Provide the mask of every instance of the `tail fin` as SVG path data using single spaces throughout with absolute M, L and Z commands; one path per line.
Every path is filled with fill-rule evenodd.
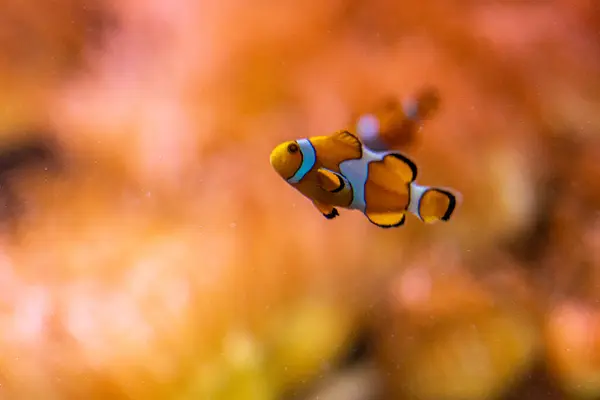
M 421 186 L 413 182 L 411 185 L 411 198 L 408 210 L 426 223 L 431 223 L 439 221 L 448 221 L 452 216 L 456 208 L 461 201 L 461 195 L 451 189 L 438 187 Z

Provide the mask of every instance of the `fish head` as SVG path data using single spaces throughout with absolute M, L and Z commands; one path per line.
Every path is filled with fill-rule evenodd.
M 297 141 L 287 141 L 276 146 L 271 153 L 270 158 L 270 162 L 274 169 L 283 179 L 288 180 L 293 177 L 302 165 L 303 157 L 300 147 Z

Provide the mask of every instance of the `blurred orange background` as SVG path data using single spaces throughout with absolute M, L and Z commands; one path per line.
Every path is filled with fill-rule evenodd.
M 600 6 L 593 0 L 515 1 L 392 0 L 308 2 L 271 1 L 61 0 L 46 2 L 3 0 L 0 21 L 0 194 L 4 202 L 0 235 L 0 399 L 166 399 L 256 400 L 284 399 L 371 400 L 600 399 L 600 115 Z M 400 230 L 380 230 L 356 212 L 341 211 L 341 217 L 329 222 L 274 172 L 268 162 L 271 149 L 281 141 L 329 133 L 351 124 L 353 116 L 370 110 L 384 98 L 406 99 L 425 86 L 438 87 L 441 108 L 404 150 L 418 163 L 421 183 L 456 187 L 464 202 L 450 223 L 427 226 L 412 218 Z M 26 148 L 53 149 L 34 163 Z

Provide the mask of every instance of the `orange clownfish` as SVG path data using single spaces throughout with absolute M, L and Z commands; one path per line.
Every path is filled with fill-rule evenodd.
M 354 128 L 367 147 L 373 150 L 382 151 L 395 149 L 407 146 L 415 139 L 415 135 L 426 121 L 438 110 L 440 101 L 438 91 L 432 87 L 424 87 L 413 97 L 407 98 L 400 102 L 393 100 L 389 101 L 377 108 L 371 113 L 362 114 L 356 119 Z
M 399 227 L 405 223 L 406 213 L 410 212 L 425 222 L 448 221 L 456 208 L 460 195 L 450 189 L 417 185 L 415 181 L 417 177 L 417 165 L 404 155 L 396 151 L 377 152 L 365 147 L 358 137 L 347 131 L 339 131 L 332 135 L 307 138 L 285 142 L 275 147 L 270 156 L 270 162 L 276 172 L 292 186 L 312 201 L 316 208 L 328 219 L 333 219 L 339 215 L 337 207 L 361 211 L 374 224 L 382 228 Z

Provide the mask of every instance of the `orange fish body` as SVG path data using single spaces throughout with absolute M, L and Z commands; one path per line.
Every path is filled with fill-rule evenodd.
M 390 100 L 370 113 L 363 114 L 356 120 L 354 128 L 367 147 L 373 150 L 382 151 L 403 148 L 414 142 L 415 136 L 426 120 L 430 118 L 438 110 L 440 101 L 438 91 L 433 88 L 428 87 L 423 89 L 413 98 L 406 99 L 402 102 Z
M 298 191 L 311 200 L 315 206 L 326 218 L 331 219 L 339 215 L 338 208 L 362 211 L 373 224 L 383 228 L 396 227 L 404 224 L 406 212 L 411 212 L 425 222 L 446 221 L 451 217 L 457 204 L 457 195 L 448 189 L 416 185 L 417 165 L 404 155 L 396 151 L 377 152 L 365 147 L 358 137 L 346 131 L 341 131 L 329 136 L 322 136 L 285 142 L 279 145 L 272 151 L 270 159 L 272 165 L 279 175 Z

